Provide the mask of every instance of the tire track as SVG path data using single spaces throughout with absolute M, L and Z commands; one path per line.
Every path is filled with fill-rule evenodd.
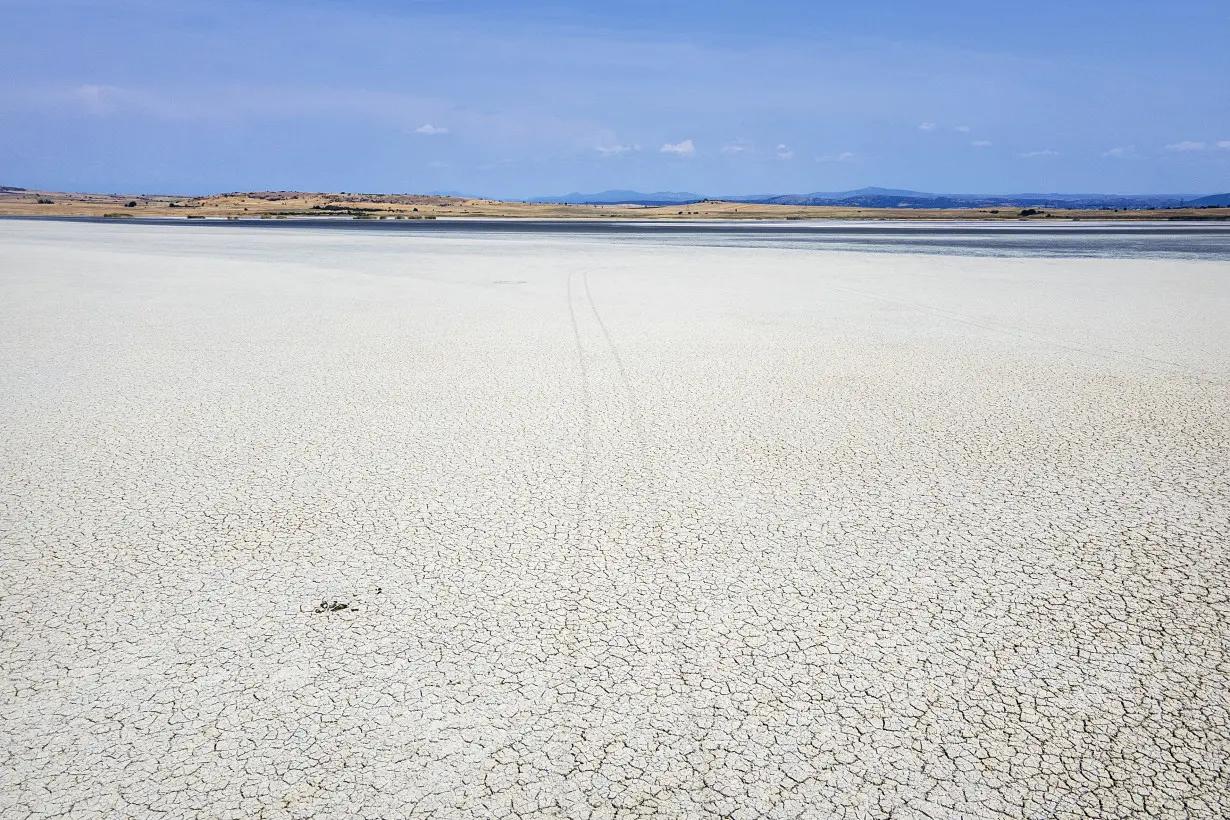
M 589 497 L 593 466 L 593 443 L 591 434 L 592 420 L 592 397 L 590 369 L 588 364 L 574 302 L 573 291 L 574 272 L 569 271 L 566 278 L 566 294 L 569 316 L 578 363 L 580 411 L 578 415 L 579 475 L 577 482 L 577 508 L 576 541 L 579 546 L 582 528 L 589 514 Z
M 648 447 L 648 439 L 645 431 L 644 418 L 618 348 L 596 305 L 590 286 L 589 277 L 590 269 L 581 274 L 587 301 L 615 363 L 626 400 L 629 414 L 635 431 L 638 447 L 643 450 Z

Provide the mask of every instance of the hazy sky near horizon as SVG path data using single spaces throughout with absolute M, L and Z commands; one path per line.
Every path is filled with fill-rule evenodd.
M 397 192 L 451 191 L 510 198 L 618 188 L 724 194 L 830 191 L 873 185 L 943 192 L 1209 193 L 1230 191 L 1230 9 L 1225 0 L 965 2 L 756 2 L 623 0 L 619 3 L 375 0 L 0 0 L 0 184 L 60 190 L 199 193 L 267 189 Z

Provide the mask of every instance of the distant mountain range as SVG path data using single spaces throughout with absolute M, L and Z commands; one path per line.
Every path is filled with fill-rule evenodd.
M 596 204 L 641 204 L 646 205 L 689 204 L 709 199 L 755 204 L 811 205 L 876 208 L 933 208 L 938 209 L 1008 207 L 1029 207 L 1083 209 L 1124 209 L 1215 206 L 1230 205 L 1230 193 L 1205 196 L 1185 194 L 1132 195 L 1036 193 L 996 194 L 939 194 L 900 189 L 869 187 L 856 190 L 799 194 L 771 194 L 704 196 L 687 192 L 664 192 L 646 193 L 628 190 L 608 190 L 593 194 L 572 193 L 557 197 L 543 197 L 526 200 L 535 203 Z
M 1185 203 L 1190 207 L 1226 207 L 1230 206 L 1230 193 L 1226 193 L 1200 197 Z

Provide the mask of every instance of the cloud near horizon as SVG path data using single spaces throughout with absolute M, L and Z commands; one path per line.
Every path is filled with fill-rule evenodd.
M 438 127 L 428 123 L 415 129 L 416 133 L 427 135 L 445 135 L 449 133 L 449 129 L 445 127 Z
M 1183 141 L 1166 145 L 1166 150 L 1176 152 L 1185 152 L 1202 151 L 1209 148 L 1230 149 L 1230 140 L 1220 140 L 1213 143 L 1207 143 L 1203 141 Z
M 625 145 L 616 144 L 611 146 L 598 146 L 595 150 L 600 154 L 607 156 L 616 156 L 631 152 L 635 152 L 640 150 L 639 144 Z
M 918 126 L 918 130 L 925 131 L 935 131 L 938 127 L 937 123 L 931 122 L 924 122 Z
M 789 147 L 784 144 L 779 144 L 775 150 L 775 157 L 782 160 L 787 160 L 793 158 L 794 154 L 793 150 L 789 149 Z
M 1022 153 L 1020 156 L 1027 158 L 1038 158 L 1059 156 L 1060 152 L 1049 149 L 1043 149 Z
M 696 149 L 691 139 L 687 139 L 675 144 L 666 143 L 660 149 L 660 153 L 672 154 L 681 157 L 693 157 L 696 153 Z

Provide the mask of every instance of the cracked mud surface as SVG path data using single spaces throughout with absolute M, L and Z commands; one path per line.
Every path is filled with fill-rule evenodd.
M 1215 818 L 1230 815 L 1230 549 L 1230 271 L 1224 261 L 1001 259 L 729 248 L 561 237 L 442 237 L 0 223 L 0 817 L 454 817 Z

